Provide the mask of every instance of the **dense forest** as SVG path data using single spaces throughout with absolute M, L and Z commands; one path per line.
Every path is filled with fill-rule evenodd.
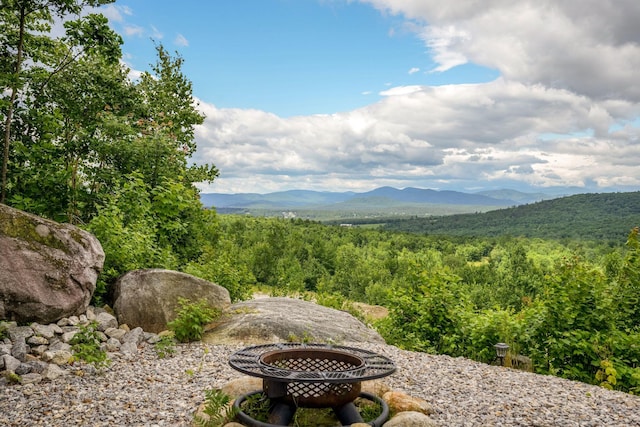
M 2 203 L 52 219 L 76 224 L 96 234 L 107 256 L 93 303 L 109 303 L 113 284 L 122 273 L 139 268 L 159 267 L 180 270 L 226 286 L 234 300 L 247 299 L 257 287 L 276 295 L 299 295 L 336 308 L 348 309 L 350 300 L 386 306 L 391 314 L 375 325 L 389 343 L 413 350 L 467 357 L 488 363 L 494 359 L 493 344 L 506 341 L 514 354 L 530 356 L 536 372 L 556 375 L 636 394 L 640 393 L 640 251 L 637 221 L 614 235 L 600 234 L 604 224 L 625 217 L 633 207 L 612 199 L 603 212 L 590 214 L 579 224 L 574 221 L 591 208 L 576 198 L 574 212 L 551 212 L 548 204 L 531 205 L 541 210 L 538 218 L 522 214 L 523 229 L 586 227 L 591 238 L 568 233 L 562 241 L 511 231 L 506 226 L 516 220 L 499 219 L 493 235 L 455 236 L 454 227 L 436 233 L 422 228 L 416 233 L 325 225 L 309 221 L 222 215 L 202 207 L 194 183 L 216 179 L 215 166 L 191 167 L 187 162 L 195 151 L 194 126 L 204 120 L 193 99 L 190 82 L 181 71 L 182 59 L 157 45 L 157 64 L 133 81 L 121 64 L 120 37 L 110 30 L 103 15 L 89 15 L 65 22 L 66 35 L 54 38 L 47 33 L 54 19 L 75 16 L 82 6 L 110 3 L 106 0 L 6 0 L 0 10 L 0 109 L 2 113 Z
M 482 213 L 442 216 L 426 218 L 398 219 L 385 220 L 385 229 L 389 230 L 414 232 L 428 234 L 466 236 L 493 236 L 506 235 L 526 237 L 538 237 L 556 239 L 576 239 L 605 241 L 615 243 L 623 239 L 631 228 L 640 224 L 640 192 L 618 193 L 581 194 Z

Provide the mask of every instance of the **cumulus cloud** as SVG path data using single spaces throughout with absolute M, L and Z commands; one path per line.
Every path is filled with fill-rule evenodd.
M 637 77 L 637 71 L 640 67 L 640 42 L 638 38 L 637 23 L 640 18 L 640 2 L 633 0 L 567 0 L 560 2 L 553 0 L 488 0 L 479 5 L 476 1 L 468 0 L 445 3 L 435 0 L 361 0 L 383 11 L 404 16 L 414 21 L 419 36 L 431 51 L 437 64 L 436 71 L 444 71 L 468 61 L 499 70 L 505 78 L 533 84 L 538 83 L 551 87 L 562 88 L 599 99 L 624 98 L 640 102 L 640 81 Z
M 208 191 L 231 192 L 265 192 L 293 188 L 364 191 L 382 185 L 468 190 L 482 187 L 532 189 L 537 187 L 597 185 L 596 190 L 640 188 L 637 161 L 640 157 L 640 77 L 640 45 L 637 28 L 640 17 L 640 3 L 635 0 L 501 0 L 444 2 L 433 0 L 359 0 L 387 13 L 404 17 L 437 65 L 430 72 L 441 73 L 468 62 L 498 70 L 501 77 L 490 83 L 434 86 L 391 86 L 380 93 L 383 100 L 362 108 L 340 114 L 285 118 L 259 110 L 222 109 L 204 102 L 200 104 L 208 119 L 197 130 L 198 151 L 193 160 L 197 163 L 214 163 L 222 174 Z
M 629 135 L 639 136 L 640 130 L 630 125 L 613 134 L 607 131 L 615 120 L 603 106 L 588 98 L 565 90 L 505 81 L 500 79 L 488 84 L 412 88 L 408 91 L 399 90 L 375 104 L 348 113 L 287 118 L 256 110 L 220 109 L 205 103 L 200 104 L 208 118 L 197 132 L 198 151 L 196 163 L 212 162 L 223 172 L 213 191 L 274 191 L 284 184 L 296 188 L 327 189 L 327 182 L 336 181 L 336 190 L 370 189 L 378 185 L 413 186 L 429 188 L 471 188 L 483 180 L 489 184 L 511 182 L 511 187 L 575 185 L 580 187 L 591 181 L 607 186 L 621 183 L 620 176 L 626 176 L 625 185 L 640 185 L 632 159 L 640 158 L 640 146 L 627 143 Z M 574 137 L 588 129 L 595 129 L 591 137 Z

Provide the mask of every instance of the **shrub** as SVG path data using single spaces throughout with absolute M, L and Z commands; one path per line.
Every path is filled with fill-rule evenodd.
M 175 354 L 176 350 L 175 342 L 173 336 L 166 335 L 161 337 L 159 341 L 154 344 L 154 349 L 158 358 L 162 359 L 166 357 L 171 356 Z
M 100 348 L 101 341 L 96 322 L 92 322 L 87 325 L 81 325 L 78 332 L 73 337 L 70 342 L 74 354 L 77 358 L 94 365 L 97 368 L 104 368 L 110 366 L 111 360 L 107 358 L 106 352 Z
M 179 298 L 178 301 L 180 308 L 175 319 L 168 324 L 169 329 L 173 331 L 177 340 L 183 342 L 199 341 L 202 337 L 205 325 L 220 316 L 220 311 L 214 308 L 210 307 L 205 299 L 201 299 L 195 303 L 184 298 Z

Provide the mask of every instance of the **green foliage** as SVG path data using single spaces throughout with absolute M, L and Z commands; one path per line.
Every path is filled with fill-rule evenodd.
M 204 417 L 196 414 L 194 417 L 194 424 L 201 427 L 220 427 L 232 421 L 236 415 L 234 408 L 230 406 L 231 398 L 221 390 L 217 389 L 209 389 L 205 391 L 205 404 L 203 412 L 207 417 Z
M 220 311 L 214 308 L 210 307 L 207 301 L 203 299 L 196 302 L 190 301 L 184 298 L 179 298 L 178 301 L 180 308 L 175 319 L 168 324 L 169 329 L 173 331 L 177 340 L 183 342 L 200 341 L 204 332 L 204 326 L 214 320 L 220 315 Z
M 384 228 L 388 230 L 403 231 L 436 235 L 457 236 L 512 236 L 535 237 L 550 239 L 573 239 L 606 242 L 617 242 L 624 238 L 628 230 L 640 223 L 640 213 L 637 208 L 640 203 L 640 192 L 621 193 L 582 194 L 482 213 L 466 214 L 421 218 L 388 220 Z
M 203 252 L 215 239 L 215 212 L 203 210 L 198 199 L 196 192 L 168 178 L 153 190 L 145 183 L 139 173 L 130 174 L 98 210 L 97 214 L 86 227 L 100 240 L 105 252 L 105 263 L 95 298 L 103 298 L 107 296 L 112 285 L 118 277 L 128 271 L 144 268 L 158 268 L 177 269 L 198 259 Z M 200 275 L 210 279 L 206 265 L 199 267 L 191 267 L 191 271 L 201 271 Z M 230 286 L 241 286 L 229 281 Z
M 4 322 L 5 321 L 0 321 L 0 340 L 2 340 L 9 337 L 8 328 L 8 323 Z
M 14 372 L 12 371 L 3 371 L 3 375 L 10 384 L 20 384 L 22 381 L 22 377 Z
M 173 336 L 165 335 L 160 338 L 154 345 L 154 350 L 159 359 L 163 359 L 167 357 L 173 356 L 176 352 L 176 344 Z
M 206 249 L 200 260 L 191 262 L 184 268 L 184 272 L 220 285 L 228 290 L 232 302 L 235 302 L 248 299 L 251 295 L 251 287 L 255 282 L 255 278 L 252 274 L 249 268 L 238 259 L 233 260 L 233 255 L 229 251 L 225 250 L 226 245 L 222 242 L 216 246 L 216 249 L 210 246 Z
M 241 405 L 241 410 L 253 419 L 260 422 L 267 423 L 270 409 L 272 405 L 270 401 L 264 393 L 259 393 L 257 394 L 249 395 Z
M 359 412 L 365 423 L 367 423 L 377 419 L 382 413 L 383 408 L 381 404 L 375 401 L 370 401 L 367 399 L 359 398 L 355 400 L 355 404 Z
M 612 390 L 617 382 L 617 374 L 616 370 L 613 365 L 609 360 L 601 360 L 599 366 L 599 368 L 595 375 L 595 378 L 599 385 L 605 388 Z
M 80 325 L 79 330 L 73 337 L 70 342 L 74 355 L 87 363 L 92 364 L 97 368 L 105 368 L 109 366 L 111 361 L 107 356 L 106 352 L 100 348 L 101 341 L 96 322 L 92 322 L 87 325 Z
M 495 357 L 494 343 L 507 342 L 512 356 L 524 355 L 530 358 L 537 372 L 597 384 L 601 361 L 609 360 L 616 372 L 615 390 L 637 393 L 640 382 L 640 356 L 637 302 L 640 264 L 637 230 L 633 229 L 625 247 L 573 241 L 564 243 L 539 239 L 511 238 L 474 238 L 421 236 L 353 228 L 329 227 L 307 221 L 225 216 L 219 216 L 219 237 L 212 249 L 231 254 L 229 265 L 253 271 L 258 287 L 271 289 L 271 294 L 282 295 L 292 292 L 336 309 L 345 309 L 351 301 L 379 304 L 389 309 L 390 315 L 375 325 L 389 343 L 408 349 L 468 357 L 490 363 Z M 313 282 L 302 279 L 304 292 L 299 291 L 300 277 L 310 277 L 311 267 L 314 271 Z

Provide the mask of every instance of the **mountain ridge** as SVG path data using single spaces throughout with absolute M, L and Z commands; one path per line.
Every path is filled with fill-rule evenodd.
M 297 209 L 328 209 L 335 205 L 348 202 L 355 202 L 361 204 L 368 199 L 376 199 L 378 204 L 383 204 L 385 200 L 387 206 L 411 204 L 465 205 L 498 207 L 503 206 L 511 206 L 539 201 L 548 198 L 555 198 L 560 196 L 541 193 L 527 193 L 514 190 L 500 190 L 471 193 L 449 190 L 438 190 L 409 187 L 402 189 L 387 186 L 360 193 L 351 191 L 343 192 L 337 192 L 306 190 L 289 190 L 263 194 L 253 193 L 237 193 L 233 194 L 217 193 L 201 193 L 201 201 L 205 207 L 247 209 Z

